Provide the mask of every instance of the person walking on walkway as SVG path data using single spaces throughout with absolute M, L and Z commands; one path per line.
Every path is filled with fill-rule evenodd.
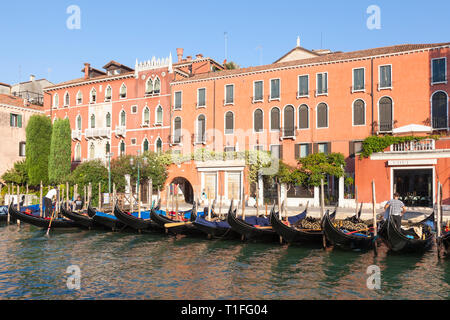
M 387 202 L 384 208 L 385 210 L 389 209 L 390 215 L 398 229 L 402 228 L 401 227 L 401 223 L 402 217 L 406 212 L 406 207 L 402 201 L 398 199 L 400 195 L 396 192 L 393 199 Z

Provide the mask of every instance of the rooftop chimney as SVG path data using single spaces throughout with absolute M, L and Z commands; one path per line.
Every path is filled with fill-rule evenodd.
M 300 47 L 300 36 L 298 36 L 297 41 L 297 47 Z
M 192 56 L 187 56 L 186 59 L 187 61 L 191 61 L 192 60 Z
M 202 59 L 203 57 L 203 55 L 201 54 L 197 54 L 196 57 L 196 59 Z
M 30 75 L 30 81 L 33 82 L 35 81 L 35 75 Z
M 183 48 L 177 48 L 178 63 L 182 62 L 184 50 Z
M 85 63 L 84 74 L 85 74 L 84 77 L 85 80 L 89 79 L 90 65 L 89 63 Z

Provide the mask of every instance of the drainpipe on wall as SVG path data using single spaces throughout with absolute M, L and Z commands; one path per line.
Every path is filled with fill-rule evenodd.
M 214 80 L 213 98 L 213 129 L 215 133 L 216 131 L 216 80 Z M 215 141 L 216 141 L 215 134 L 213 136 L 213 148 L 214 152 L 216 152 L 216 148 Z

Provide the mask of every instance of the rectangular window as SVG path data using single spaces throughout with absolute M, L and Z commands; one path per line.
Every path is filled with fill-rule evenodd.
M 280 79 L 272 79 L 271 82 L 270 98 L 271 100 L 275 100 L 280 99 Z
M 318 153 L 323 153 L 328 154 L 329 152 L 329 144 L 327 143 L 319 143 L 318 146 Z
M 350 141 L 349 146 L 349 153 L 350 157 L 354 157 L 357 154 L 361 153 L 363 150 L 363 142 L 361 141 Z
M 231 199 L 237 200 L 241 199 L 241 191 L 240 193 L 241 187 L 241 174 L 236 172 L 237 173 L 233 173 L 229 172 L 227 173 L 228 187 L 227 185 L 228 191 L 228 198 Z
M 204 179 L 205 183 L 205 187 L 204 189 L 207 195 L 207 198 L 210 199 L 215 199 L 216 197 L 216 188 L 217 186 L 216 181 L 216 177 L 217 177 L 215 173 L 213 174 L 205 173 Z
M 19 145 L 19 155 L 20 157 L 24 157 L 26 156 L 25 152 L 26 148 L 25 149 L 26 143 L 24 142 L 20 142 Z
M 236 148 L 234 147 L 225 147 L 224 150 L 224 152 L 235 152 L 236 150 Z
M 309 76 L 307 75 L 302 75 L 304 76 L 299 76 L 299 86 L 298 97 L 304 97 L 309 96 Z
M 226 85 L 225 88 L 225 104 L 233 104 L 234 102 L 234 85 Z
M 318 74 L 317 75 L 317 95 L 323 95 L 328 93 L 328 84 L 327 73 L 320 73 Z
M 357 69 L 353 69 L 353 91 L 361 91 L 365 89 L 365 81 L 364 76 L 365 72 L 364 68 L 359 68 Z
M 298 144 L 296 145 L 295 146 L 295 158 L 298 159 L 307 157 L 310 153 L 311 154 L 312 145 L 310 144 Z
M 258 102 L 263 101 L 263 81 L 258 81 L 254 82 L 254 95 L 253 100 L 254 102 Z
M 282 159 L 282 146 L 280 145 L 271 145 L 270 147 L 270 151 L 273 158 L 280 159 Z
M 446 74 L 446 58 L 440 58 L 436 59 L 432 59 L 432 82 L 433 84 L 438 83 L 442 83 L 447 81 Z
M 257 151 L 264 151 L 264 146 L 260 145 L 256 145 L 258 146 L 254 146 L 254 150 Z
M 380 66 L 380 79 L 379 88 L 381 89 L 392 88 L 392 69 L 391 65 L 388 65 L 384 66 Z
M 206 105 L 206 89 L 204 88 L 200 88 L 202 89 L 198 89 L 197 103 L 197 107 L 205 107 Z
M 174 109 L 181 109 L 182 107 L 182 92 L 180 91 L 176 92 L 175 93 Z
M 133 114 L 137 114 L 138 110 L 137 106 L 135 105 L 133 106 L 131 106 L 131 113 Z
M 14 114 L 10 114 L 10 125 L 11 127 L 22 128 L 22 115 Z

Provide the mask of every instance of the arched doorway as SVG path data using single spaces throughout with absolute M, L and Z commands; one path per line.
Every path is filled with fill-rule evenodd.
M 177 184 L 183 193 L 185 200 L 186 203 L 193 204 L 194 200 L 194 193 L 193 188 L 190 182 L 186 179 L 182 177 L 178 177 L 174 179 L 173 178 L 172 184 Z

